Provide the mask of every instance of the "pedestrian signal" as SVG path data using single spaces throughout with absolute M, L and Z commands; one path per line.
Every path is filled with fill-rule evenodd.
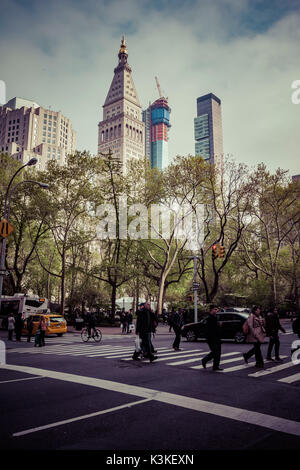
M 213 260 L 217 258 L 218 257 L 217 250 L 217 245 L 212 245 L 212 258 Z
M 221 246 L 220 244 L 219 249 L 219 253 L 218 257 L 221 258 L 225 257 L 224 256 L 224 250 L 225 252 L 224 246 Z

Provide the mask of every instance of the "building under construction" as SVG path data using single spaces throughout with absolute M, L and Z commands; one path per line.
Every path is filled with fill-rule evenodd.
M 155 77 L 160 98 L 153 102 L 147 109 L 143 111 L 143 120 L 145 124 L 145 154 L 151 161 L 151 168 L 156 167 L 161 170 L 167 167 L 169 163 L 168 148 L 168 131 L 170 127 L 170 114 L 171 110 L 168 105 L 168 99 L 163 96 L 156 76 Z

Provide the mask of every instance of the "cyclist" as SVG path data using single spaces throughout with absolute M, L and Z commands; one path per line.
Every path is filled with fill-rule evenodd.
M 95 326 L 96 328 L 96 322 L 94 314 L 90 312 L 88 312 L 86 318 L 88 333 L 89 337 L 91 337 L 91 331 L 93 328 L 93 333 L 94 335 L 96 331 Z

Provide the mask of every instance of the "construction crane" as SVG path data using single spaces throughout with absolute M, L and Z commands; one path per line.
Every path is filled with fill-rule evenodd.
M 159 81 L 158 83 L 158 78 L 155 76 L 156 83 L 158 90 L 160 98 L 164 97 L 163 96 L 160 86 Z

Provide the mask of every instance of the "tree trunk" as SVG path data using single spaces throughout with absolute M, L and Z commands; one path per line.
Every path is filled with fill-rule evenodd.
M 62 262 L 61 281 L 61 287 L 60 312 L 61 315 L 64 315 L 65 305 L 65 248 L 63 248 L 62 257 Z
M 117 289 L 116 284 L 115 282 L 110 285 L 112 285 L 111 300 L 112 309 L 111 314 L 112 312 L 112 318 L 114 322 L 115 318 L 116 303 L 116 299 Z
M 165 277 L 164 273 L 162 273 L 160 278 L 158 290 L 157 305 L 157 315 L 161 315 L 162 314 L 163 302 L 164 298 L 165 282 L 166 277 Z

